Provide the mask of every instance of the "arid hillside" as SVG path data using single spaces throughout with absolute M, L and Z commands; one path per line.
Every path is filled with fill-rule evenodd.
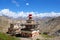
M 52 18 L 49 19 L 48 18 L 44 20 L 40 20 L 40 26 L 39 27 L 40 27 L 40 30 L 41 32 L 46 32 L 51 34 L 53 34 L 59 30 L 60 30 L 60 17 Z M 48 20 L 47 19 L 48 19 Z M 60 33 L 60 32 L 59 32 Z
M 41 33 L 47 32 L 48 33 L 53 34 L 57 31 L 60 30 L 60 17 L 53 18 L 49 17 L 45 17 L 47 18 L 44 18 L 40 19 L 42 18 L 37 18 L 38 20 L 39 21 L 35 20 L 39 23 L 38 27 Z M 5 32 L 5 30 L 7 30 L 9 26 L 10 28 L 10 23 L 20 23 L 20 24 L 25 22 L 27 20 L 19 20 L 20 18 L 16 20 L 17 19 L 14 19 L 6 17 L 0 16 L 0 31 Z
M 8 28 L 9 26 L 10 28 L 10 23 L 16 23 L 21 21 L 10 18 L 2 16 L 0 16 L 0 30 L 1 32 L 5 32 Z

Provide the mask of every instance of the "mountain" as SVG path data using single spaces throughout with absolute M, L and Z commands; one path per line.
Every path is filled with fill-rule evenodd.
M 2 31 L 2 32 L 6 31 L 9 26 L 10 28 L 10 23 L 16 23 L 20 20 L 15 20 L 15 19 L 4 16 L 0 16 L 0 31 Z
M 56 18 L 50 17 L 42 17 L 44 18 L 38 17 L 33 17 L 34 20 L 37 21 L 38 25 L 39 23 L 38 27 L 41 33 L 47 32 L 48 33 L 53 34 L 57 31 L 60 30 L 60 16 L 58 17 L 54 17 Z M 3 31 L 7 30 L 7 29 L 10 25 L 10 23 L 21 23 L 19 24 L 24 23 L 27 21 L 25 20 L 29 18 L 25 17 L 21 17 L 17 18 L 12 18 L 5 16 L 0 16 L 0 31 L 3 30 Z
M 58 17 L 52 18 L 48 18 L 43 21 L 44 20 L 40 20 L 41 24 L 40 22 L 40 31 L 42 32 L 46 32 L 50 34 L 50 35 L 55 33 L 56 31 L 60 30 L 60 16 Z

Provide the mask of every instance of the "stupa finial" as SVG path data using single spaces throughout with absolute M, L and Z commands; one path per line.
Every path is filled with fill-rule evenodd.
M 29 19 L 32 19 L 32 14 L 29 14 L 28 18 L 29 16 Z

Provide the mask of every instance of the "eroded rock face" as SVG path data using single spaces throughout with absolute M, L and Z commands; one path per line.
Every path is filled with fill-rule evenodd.
M 58 30 L 55 32 L 54 33 L 55 36 L 60 36 L 60 30 Z
M 53 18 L 48 20 L 45 19 L 46 21 L 43 20 L 39 22 L 41 24 L 39 25 L 40 31 L 41 33 L 48 32 L 51 34 L 53 34 L 57 31 L 60 30 L 60 17 L 55 17 L 57 18 Z

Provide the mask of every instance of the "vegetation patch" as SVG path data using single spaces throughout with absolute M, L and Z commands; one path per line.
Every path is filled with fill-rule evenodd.
M 0 33 L 0 40 L 20 40 L 18 38 L 10 36 L 4 33 Z
M 43 36 L 41 37 L 49 38 L 53 38 L 55 36 L 50 36 L 46 34 L 39 34 Z
M 37 38 L 36 40 L 41 40 Z

